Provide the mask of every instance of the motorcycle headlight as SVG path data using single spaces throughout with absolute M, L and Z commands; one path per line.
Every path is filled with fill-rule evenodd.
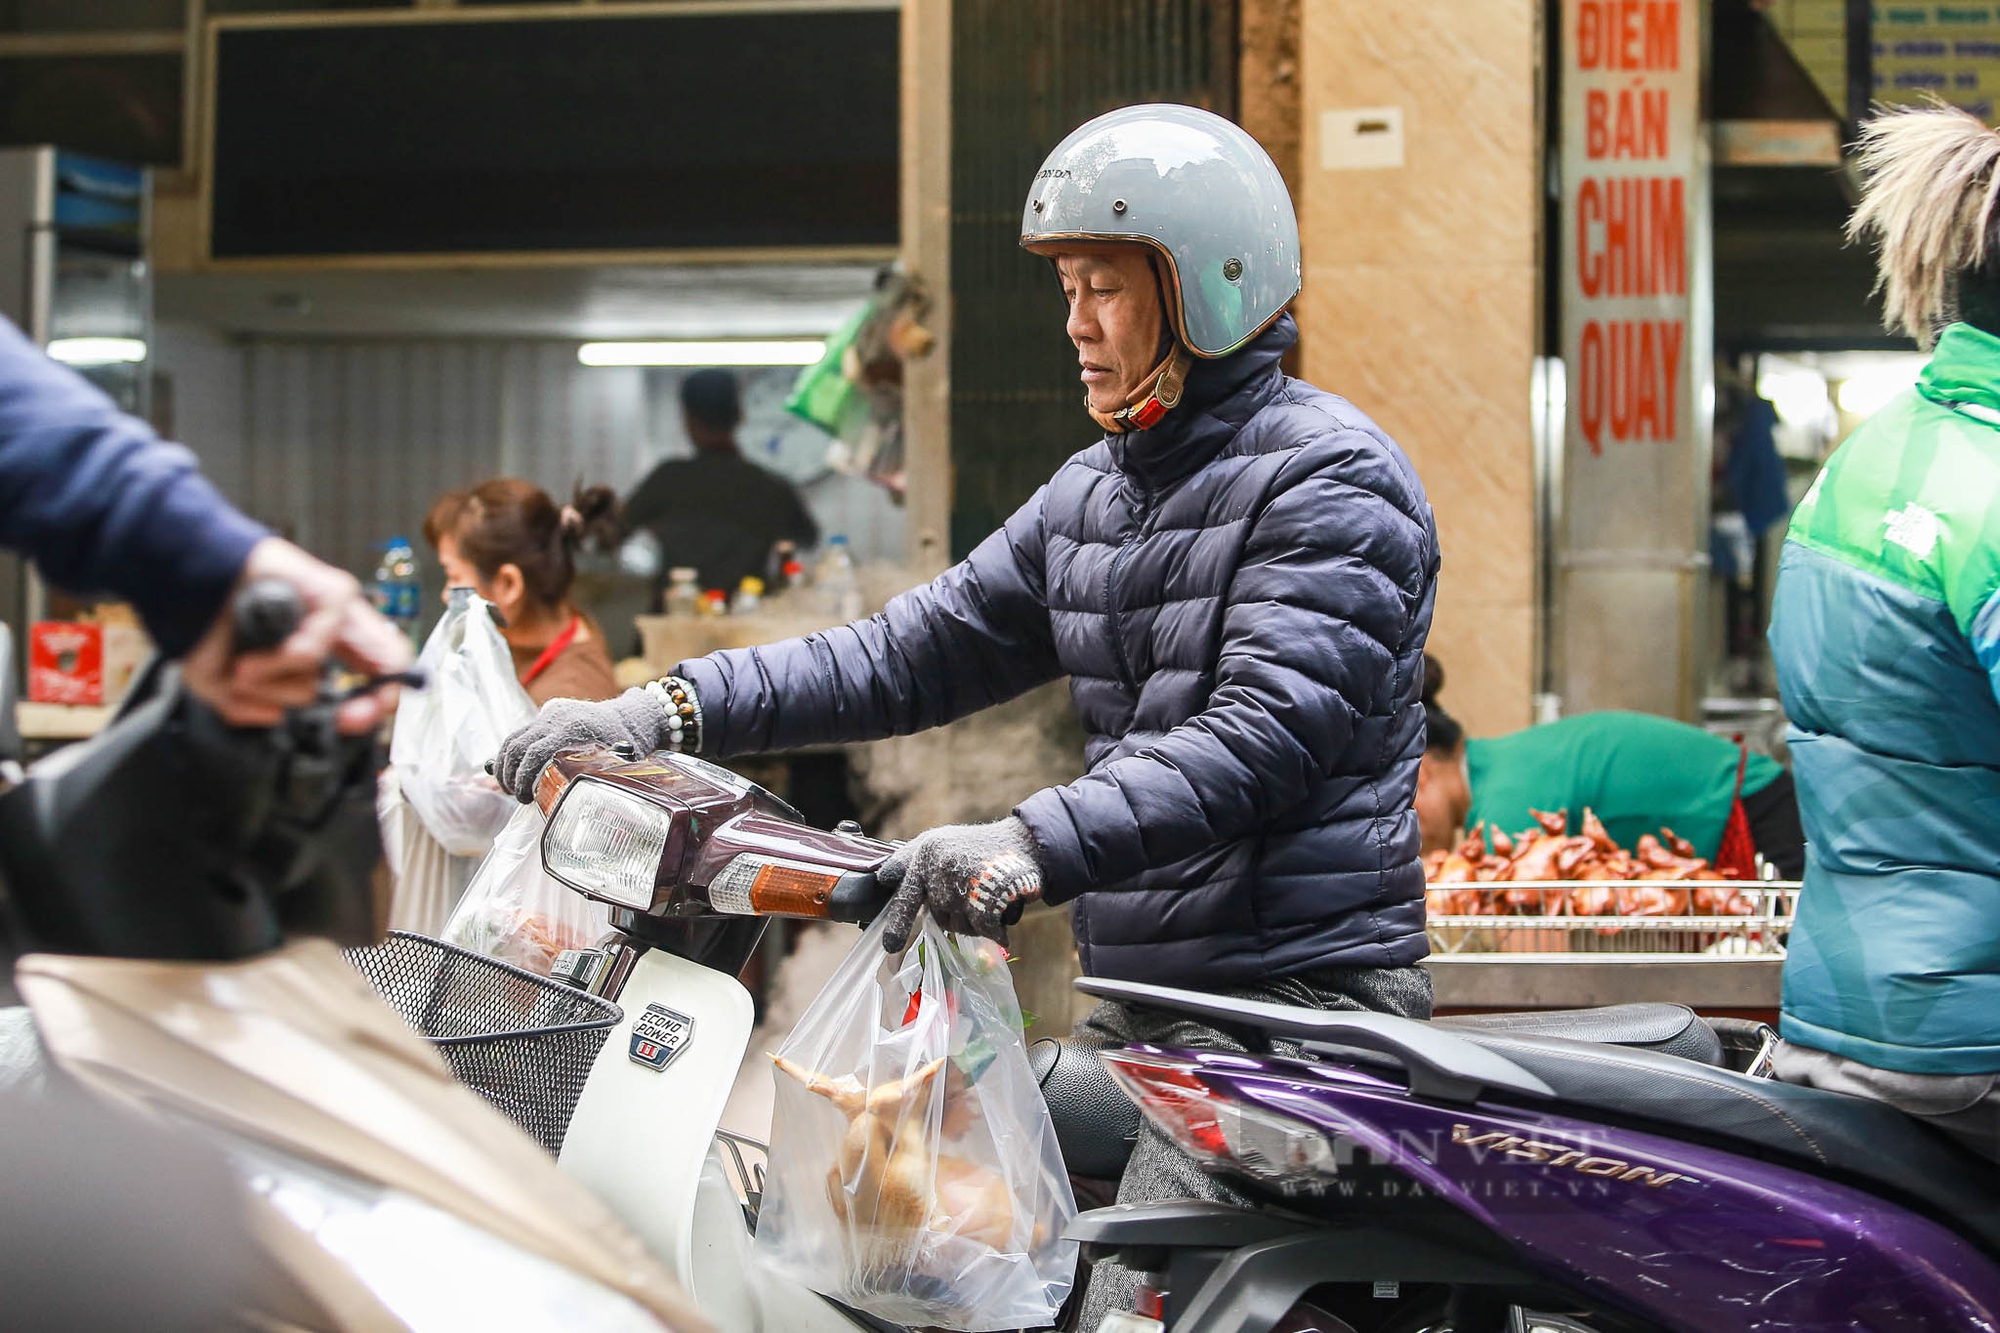
M 253 1149 L 236 1155 L 246 1183 L 285 1218 L 341 1264 L 413 1333 L 450 1333 L 474 1327 L 486 1333 L 539 1333 L 543 1330 L 602 1330 L 617 1333 L 661 1333 L 666 1327 L 653 1313 L 622 1294 L 410 1196 Z
M 568 886 L 593 897 L 644 912 L 652 907 L 659 868 L 673 830 L 674 812 L 609 783 L 581 775 L 568 786 L 549 821 L 542 843 L 543 864 L 548 873 Z

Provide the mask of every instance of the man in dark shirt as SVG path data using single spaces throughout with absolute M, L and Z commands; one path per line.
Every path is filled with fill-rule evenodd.
M 696 450 L 694 457 L 664 461 L 644 478 L 625 503 L 627 531 L 650 530 L 659 543 L 661 558 L 655 597 L 674 567 L 696 568 L 701 588 L 734 593 L 742 577 L 764 576 L 772 548 L 783 539 L 808 547 L 818 542 L 818 530 L 792 483 L 742 457 L 734 437 L 743 417 L 736 381 L 726 370 L 708 369 L 692 372 L 680 386 L 685 429 Z

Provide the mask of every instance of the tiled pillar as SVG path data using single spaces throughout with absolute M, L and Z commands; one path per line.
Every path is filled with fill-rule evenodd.
M 1535 498 L 1531 390 L 1540 308 L 1537 251 L 1541 204 L 1537 95 L 1542 37 L 1536 0 L 1436 0 L 1414 5 L 1367 0 L 1303 0 L 1301 70 L 1303 147 L 1299 196 L 1306 280 L 1299 308 L 1306 379 L 1348 398 L 1378 421 L 1413 457 L 1437 513 L 1444 561 L 1431 644 L 1450 675 L 1443 701 L 1476 735 L 1497 734 L 1529 722 L 1535 665 Z M 1402 134 L 1401 165 L 1342 165 L 1388 158 L 1397 121 Z
M 952 321 L 950 254 L 951 204 L 951 0 L 908 0 L 901 9 L 901 259 L 907 270 L 923 284 L 932 304 L 925 322 L 937 341 L 929 354 L 907 364 L 904 371 L 906 496 L 909 570 L 926 579 L 948 565 L 952 484 L 950 433 L 950 380 Z

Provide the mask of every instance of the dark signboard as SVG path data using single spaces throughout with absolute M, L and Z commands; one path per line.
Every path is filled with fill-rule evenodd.
M 222 24 L 217 33 L 212 151 L 211 254 L 218 259 L 247 257 L 895 245 L 897 239 L 898 16 L 893 8 L 733 7 L 722 11 L 496 16 L 490 11 L 391 21 L 380 14 L 306 23 Z

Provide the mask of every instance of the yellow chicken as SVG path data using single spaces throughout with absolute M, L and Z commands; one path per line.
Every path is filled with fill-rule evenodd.
M 931 1141 L 928 1108 L 930 1086 L 948 1062 L 941 1058 L 904 1077 L 868 1088 L 851 1075 L 833 1078 L 773 1054 L 777 1068 L 832 1104 L 850 1122 L 837 1159 L 827 1176 L 828 1200 L 842 1223 L 871 1234 L 873 1247 L 908 1254 L 925 1233 L 962 1236 L 1004 1252 L 1011 1248 L 1015 1222 L 1013 1204 L 1005 1180 L 995 1171 L 943 1151 Z M 953 1088 L 963 1091 L 963 1079 L 947 1078 L 943 1123 L 954 1128 L 968 1127 L 972 1117 L 951 1105 Z M 879 1258 L 863 1267 L 881 1267 Z

